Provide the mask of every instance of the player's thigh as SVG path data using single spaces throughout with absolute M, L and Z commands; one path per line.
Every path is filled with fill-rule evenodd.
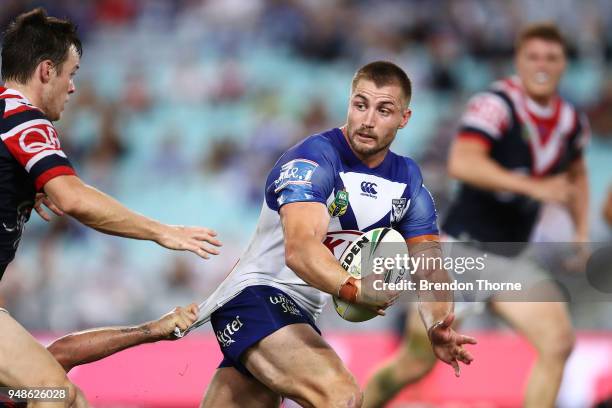
M 255 345 L 247 350 L 242 359 L 243 363 L 252 374 L 266 386 L 284 396 L 289 397 L 301 403 L 307 402 L 311 404 L 315 401 L 329 401 L 328 397 L 335 392 L 335 396 L 345 396 L 350 400 L 361 401 L 361 397 L 357 383 L 352 375 L 335 352 L 319 334 L 309 324 L 293 324 L 284 327 L 263 339 Z
M 568 352 L 569 347 L 570 351 L 574 341 L 574 334 L 569 314 L 566 303 L 560 302 L 507 302 L 491 301 L 491 309 L 503 318 L 518 331 L 524 335 L 538 350 L 550 351 L 560 347 L 562 353 Z
M 0 357 L 0 383 L 13 386 L 35 386 L 52 385 L 57 382 L 59 386 L 67 381 L 65 372 L 59 364 L 47 350 L 39 343 L 16 321 L 8 313 L 0 312 Z
M 234 407 L 238 408 L 245 407 L 256 408 L 260 407 L 262 408 L 279 407 L 282 398 L 277 394 L 269 389 L 256 379 L 242 374 L 232 367 L 223 367 L 217 369 L 203 399 L 200 408 L 206 408 L 225 407 L 230 408 Z

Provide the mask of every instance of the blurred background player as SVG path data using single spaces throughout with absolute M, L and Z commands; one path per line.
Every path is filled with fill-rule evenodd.
M 485 243 L 505 242 L 527 243 L 538 216 L 541 203 L 555 203 L 567 206 L 574 221 L 574 242 L 586 242 L 589 237 L 588 211 L 589 199 L 587 172 L 583 155 L 589 132 L 587 119 L 558 94 L 558 86 L 566 66 L 566 43 L 557 27 L 547 23 L 538 23 L 525 27 L 518 37 L 515 46 L 515 66 L 517 75 L 495 82 L 489 90 L 475 95 L 469 102 L 461 121 L 461 126 L 451 149 L 448 165 L 449 174 L 461 182 L 460 189 L 448 212 L 442 229 L 451 239 L 475 242 L 477 246 L 491 252 L 507 251 L 509 249 Z M 565 364 L 574 344 L 574 335 L 566 304 L 550 301 L 525 303 L 500 301 L 494 296 L 488 299 L 491 309 L 525 337 L 537 349 L 537 359 L 531 371 L 524 399 L 525 407 L 554 407 Z M 406 326 L 405 339 L 397 355 L 378 371 L 368 384 L 365 395 L 366 407 L 381 407 L 406 385 L 417 381 L 430 371 L 435 362 L 423 331 L 412 314 Z M 539 274 L 539 270 L 513 245 L 508 253 L 497 255 L 502 270 L 485 269 L 482 276 L 486 278 L 487 272 L 510 277 L 525 273 Z
M 75 89 L 73 78 L 77 71 L 82 50 L 75 26 L 71 22 L 47 16 L 43 9 L 36 9 L 17 17 L 5 32 L 2 50 L 2 79 L 6 82 L 0 89 L 0 133 L 2 137 L 0 148 L 1 183 L 0 204 L 0 220 L 2 224 L 0 246 L 0 278 L 14 257 L 23 229 L 34 207 L 45 220 L 50 219 L 40 204 L 45 205 L 58 215 L 68 214 L 89 227 L 108 234 L 153 241 L 167 248 L 191 251 L 204 258 L 219 252 L 205 243 L 219 245 L 214 232 L 205 228 L 169 226 L 132 212 L 115 200 L 82 182 L 61 149 L 57 131 L 51 122 L 59 120 L 65 104 Z M 4 334 L 0 340 L 0 383 L 13 387 L 65 386 L 70 388 L 69 406 L 75 399 L 75 390 L 56 361 L 31 335 L 4 310 L 0 308 L 0 328 Z M 16 360 L 12 356 L 29 356 Z
M 370 286 L 377 275 L 371 274 L 360 280 L 350 277 L 323 242 L 329 232 L 360 231 L 392 226 L 403 235 L 412 254 L 427 256 L 440 256 L 436 213 L 432 197 L 424 186 L 419 168 L 413 160 L 389 151 L 398 130 L 407 124 L 410 117 L 411 82 L 405 72 L 394 63 L 379 61 L 362 66 L 353 77 L 346 125 L 313 135 L 284 153 L 270 172 L 266 182 L 265 199 L 256 232 L 249 247 L 227 278 L 201 306 L 203 322 L 209 316 L 224 358 L 215 374 L 202 403 L 203 407 L 279 406 L 282 397 L 289 397 L 305 407 L 359 407 L 363 403 L 360 387 L 341 359 L 322 337 L 314 322 L 331 293 L 349 302 L 367 306 L 381 314 L 397 297 L 397 293 L 373 290 Z M 421 291 L 419 309 L 436 356 L 452 366 L 459 376 L 459 362 L 470 364 L 472 356 L 462 345 L 476 340 L 455 333 L 450 326 L 453 320 L 452 293 Z M 419 269 L 417 278 L 444 283 L 449 279 L 445 269 Z

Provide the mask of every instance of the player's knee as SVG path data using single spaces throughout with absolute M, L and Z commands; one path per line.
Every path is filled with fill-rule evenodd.
M 62 377 L 58 376 L 56 377 L 50 377 L 44 380 L 39 386 L 43 388 L 62 388 L 66 390 L 66 398 L 65 402 L 68 407 L 73 405 L 77 397 L 77 387 L 65 376 Z
M 347 372 L 343 375 L 338 376 L 332 380 L 322 381 L 316 399 L 313 403 L 314 406 L 345 407 L 355 408 L 356 407 L 361 407 L 363 400 L 363 394 L 354 377 Z
M 538 348 L 540 355 L 545 358 L 565 361 L 570 356 L 575 344 L 575 333 L 570 329 L 565 330 L 560 330 L 550 335 Z
M 351 375 L 350 377 L 336 382 L 328 387 L 326 387 L 326 391 L 324 397 L 324 406 L 348 408 L 357 408 L 362 406 L 363 402 L 363 394 L 359 386 Z

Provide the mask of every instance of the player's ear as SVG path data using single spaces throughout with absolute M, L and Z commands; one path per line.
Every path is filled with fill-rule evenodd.
M 56 69 L 54 65 L 51 60 L 44 60 L 39 64 L 38 69 L 38 74 L 42 83 L 46 83 L 49 82 L 52 76 L 52 72 Z
M 411 116 L 412 112 L 410 108 L 406 107 L 402 114 L 402 120 L 398 128 L 398 129 L 402 129 L 408 122 Z

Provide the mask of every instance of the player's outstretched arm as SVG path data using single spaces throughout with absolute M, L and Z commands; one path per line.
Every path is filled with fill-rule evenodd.
M 572 186 L 566 173 L 547 177 L 535 178 L 508 170 L 489 157 L 489 148 L 482 143 L 471 139 L 459 138 L 454 141 L 449 154 L 448 172 L 450 176 L 468 184 L 485 190 L 511 192 L 528 196 L 540 201 L 567 204 L 572 194 Z
M 361 280 L 354 280 L 342 267 L 330 251 L 322 243 L 326 235 L 329 222 L 329 215 L 327 209 L 323 204 L 316 202 L 296 202 L 287 204 L 280 208 L 280 213 L 284 236 L 286 265 L 305 281 L 312 286 L 322 291 L 342 298 L 350 302 L 359 303 L 369 307 L 383 315 L 386 307 L 390 306 L 397 297 L 397 294 L 390 294 L 386 298 L 383 293 L 378 296 L 367 296 L 367 291 L 361 291 Z
M 70 215 L 89 227 L 108 234 L 137 239 L 150 240 L 170 249 L 179 250 L 188 250 L 208 260 L 210 254 L 216 255 L 220 252 L 215 248 L 222 245 L 215 237 L 217 233 L 207 228 L 176 226 L 163 224 L 157 221 L 141 215 L 130 210 L 116 200 L 102 192 L 84 183 L 76 176 L 67 175 L 53 178 L 43 186 L 49 202 L 55 205 L 55 209 L 51 208 L 55 213 L 62 212 Z
M 176 326 L 183 332 L 197 320 L 198 307 L 195 303 L 185 307 L 178 307 L 157 320 L 142 324 L 138 326 L 124 327 L 98 328 L 69 334 L 56 340 L 47 347 L 51 353 L 67 372 L 76 366 L 96 361 L 102 359 L 118 352 L 141 344 L 154 342 L 162 340 L 174 340 L 178 338 L 173 335 Z
M 419 311 L 431 342 L 433 350 L 437 358 L 452 366 L 457 376 L 460 374 L 459 361 L 465 364 L 470 364 L 473 359 L 472 355 L 462 346 L 466 344 L 476 344 L 476 339 L 458 334 L 453 330 L 452 325 L 454 318 L 454 304 L 452 291 L 446 290 L 419 290 Z M 450 278 L 447 271 L 442 268 L 427 269 L 426 265 L 441 265 L 441 262 L 421 262 L 419 267 L 412 276 L 412 280 L 424 280 L 431 284 L 450 282 Z M 408 240 L 407 244 L 411 256 L 426 259 L 433 259 L 443 257 L 439 241 L 430 241 L 412 242 Z M 422 287 L 417 281 L 417 289 Z

